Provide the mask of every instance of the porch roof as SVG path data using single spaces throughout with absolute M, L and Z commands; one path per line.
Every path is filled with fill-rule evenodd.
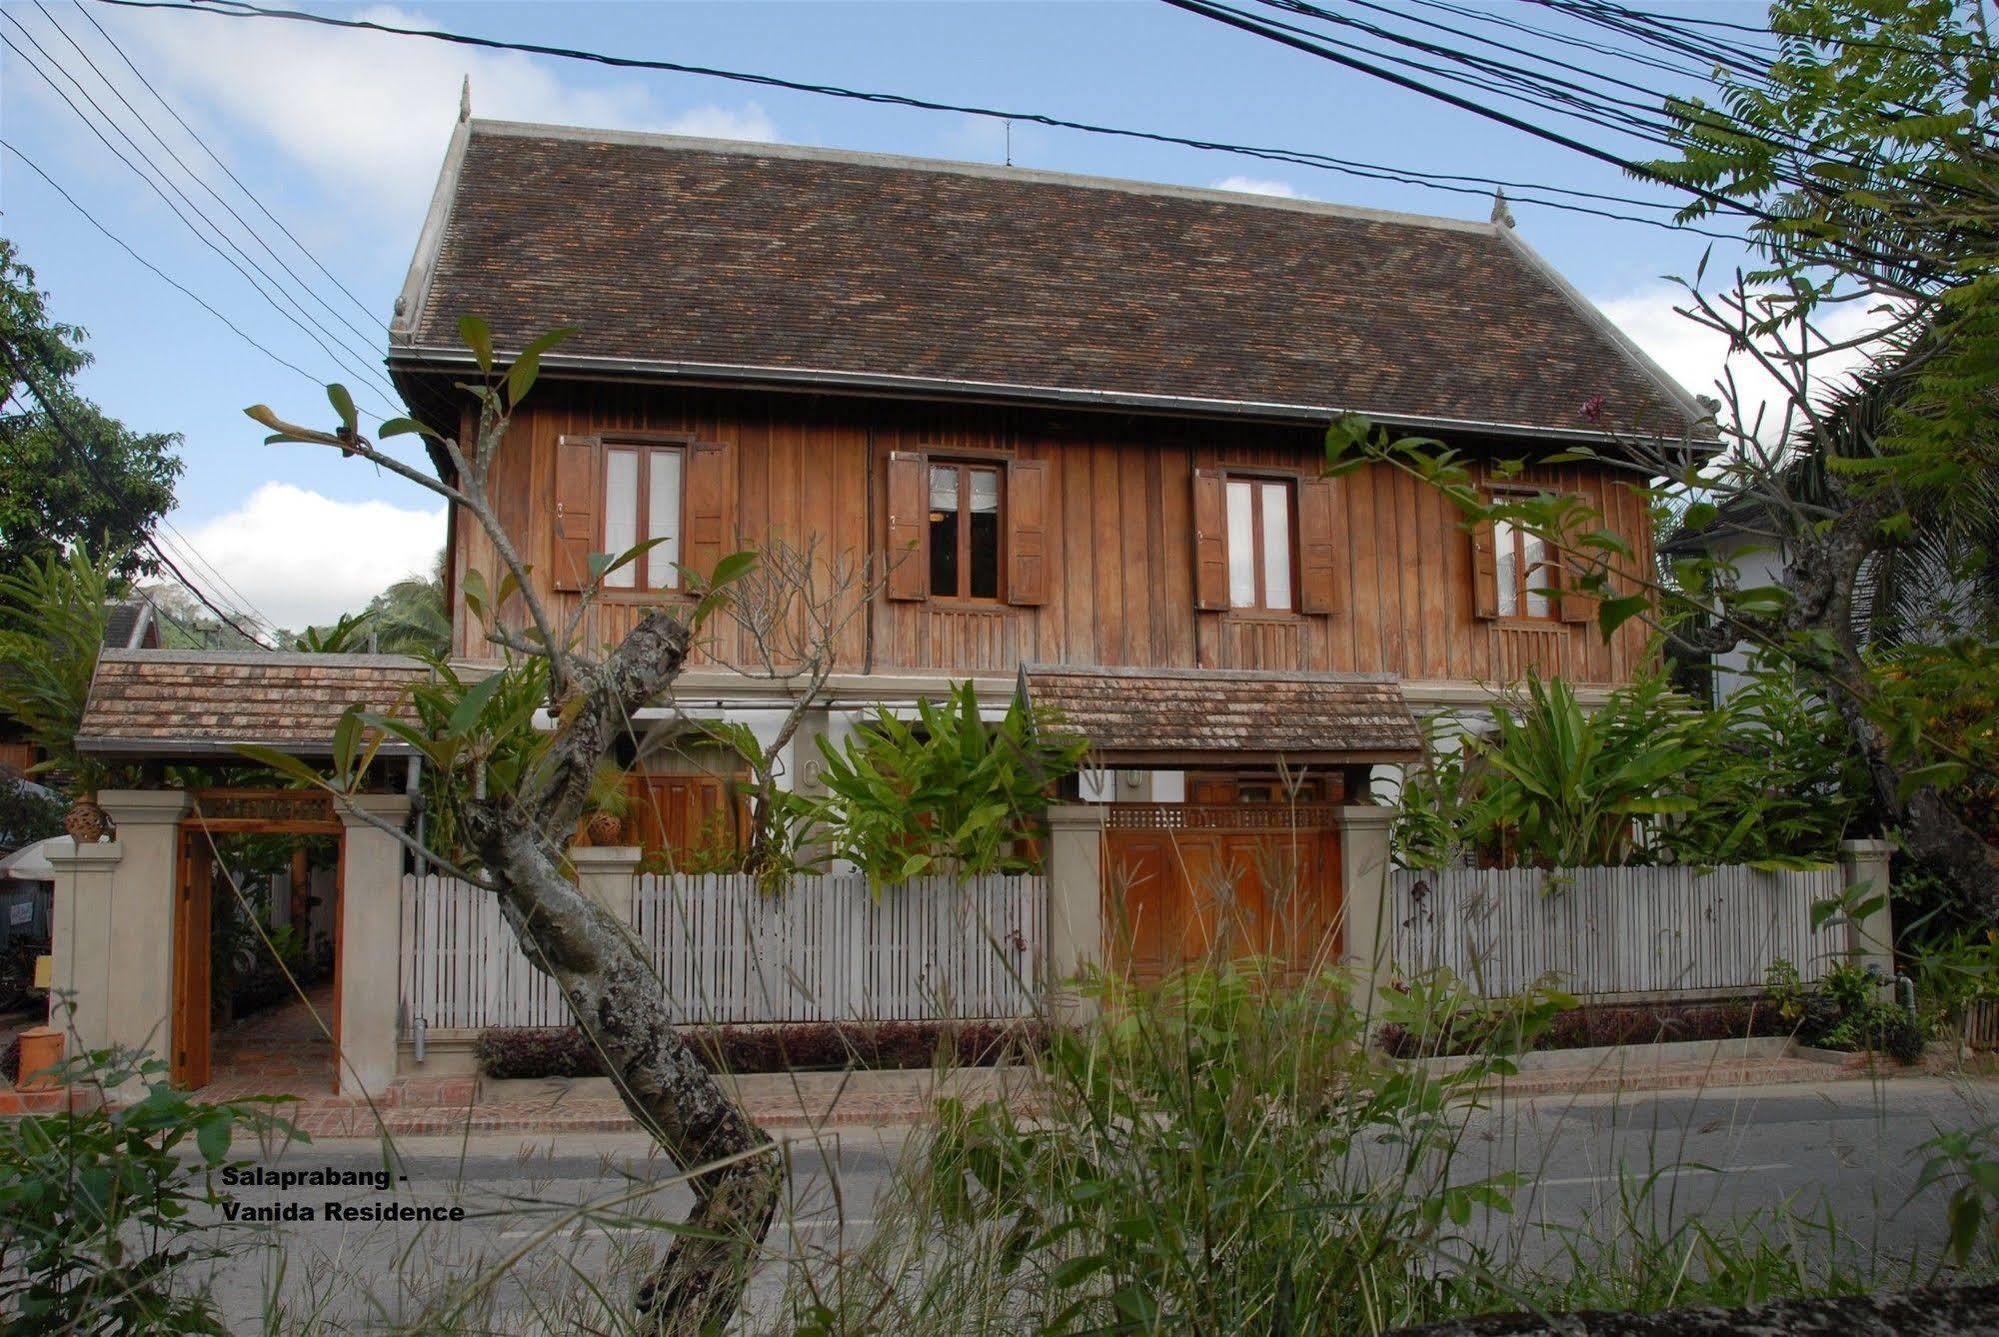
M 1417 760 L 1422 754 L 1421 734 L 1397 681 L 1388 677 L 1240 671 L 1095 668 L 1033 664 L 1022 667 L 1023 688 L 1033 706 L 1058 712 L 1064 728 L 1089 737 L 1095 755 L 1110 764 L 1179 766 L 1296 763 L 1336 765 Z
M 100 655 L 76 740 L 78 751 L 93 755 L 168 760 L 232 755 L 243 744 L 263 745 L 297 756 L 329 756 L 335 724 L 350 703 L 385 712 L 398 704 L 406 687 L 430 674 L 423 661 L 400 655 L 339 655 L 106 649 Z M 383 754 L 408 752 L 407 746 L 390 740 Z

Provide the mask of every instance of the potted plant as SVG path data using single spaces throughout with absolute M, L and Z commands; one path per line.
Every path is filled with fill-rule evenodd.
M 593 775 L 586 803 L 585 833 L 591 845 L 602 847 L 620 845 L 624 841 L 626 820 L 630 813 L 631 799 L 623 770 L 609 759 L 599 764 Z
M 94 798 L 106 778 L 102 768 L 72 757 L 66 765 L 73 792 L 71 805 L 63 819 L 64 829 L 77 845 L 94 844 L 105 835 L 109 824 L 107 815 Z

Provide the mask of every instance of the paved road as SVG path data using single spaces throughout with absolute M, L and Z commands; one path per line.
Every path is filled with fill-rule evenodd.
M 318 1220 L 273 1226 L 239 1226 L 250 1246 L 223 1268 L 217 1284 L 233 1329 L 293 1331 L 317 1318 L 358 1326 L 426 1320 L 425 1327 L 480 1328 L 491 1314 L 526 1305 L 562 1328 L 563 1305 L 597 1284 L 618 1295 L 666 1238 L 647 1222 L 679 1219 L 688 1198 L 642 1138 L 626 1135 L 563 1138 L 559 1149 L 516 1136 L 403 1139 L 387 1193 L 372 1187 L 238 1187 L 230 1190 L 245 1209 L 311 1205 Z M 1604 1238 L 1632 1184 L 1650 1177 L 1649 1210 L 1660 1220 L 1739 1218 L 1784 1209 L 1834 1221 L 1853 1256 L 1891 1258 L 1939 1248 L 1943 1235 L 1937 1195 L 1911 1203 L 1924 1141 L 1940 1128 L 1983 1126 L 1999 1103 L 1999 1087 L 1923 1079 L 1524 1101 L 1476 1116 L 1453 1175 L 1469 1178 L 1508 1171 L 1524 1176 L 1515 1213 L 1489 1222 L 1496 1241 L 1538 1259 L 1554 1254 L 1564 1231 Z M 794 1138 L 790 1145 L 794 1173 L 780 1238 L 800 1253 L 851 1244 L 872 1227 L 874 1204 L 902 1148 L 899 1131 L 845 1129 L 818 1144 Z M 379 1144 L 347 1141 L 292 1147 L 259 1163 L 265 1170 L 359 1174 L 384 1168 Z M 438 1212 L 461 1208 L 463 1220 L 425 1222 L 327 1221 L 328 1202 L 366 1209 L 391 1203 Z M 437 1294 L 480 1275 L 497 1279 L 464 1308 L 444 1314 L 426 1307 Z M 758 1280 L 758 1297 L 771 1304 L 783 1286 L 779 1268 Z M 267 1247 L 279 1230 L 287 1247 Z

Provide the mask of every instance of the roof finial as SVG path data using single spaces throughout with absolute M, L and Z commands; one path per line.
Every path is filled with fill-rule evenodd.
M 471 102 L 469 73 L 463 77 L 461 88 L 461 96 L 458 120 L 462 123 L 467 123 L 471 118 Z
M 1508 204 L 1503 187 L 1495 188 L 1493 205 L 1489 221 L 1497 225 L 1512 229 L 1515 225 L 1515 219 Z

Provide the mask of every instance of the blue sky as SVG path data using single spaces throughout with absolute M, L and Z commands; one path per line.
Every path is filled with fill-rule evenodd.
M 966 116 L 891 109 L 678 75 L 647 74 L 296 24 L 88 5 L 88 13 L 269 210 L 361 303 L 343 296 L 182 134 L 73 3 L 49 3 L 49 13 L 177 153 L 235 206 L 347 323 L 301 294 L 306 309 L 357 347 L 348 370 L 263 299 L 98 141 L 16 53 L 0 48 L 0 130 L 115 234 L 311 379 L 285 368 L 131 259 L 13 156 L 0 151 L 0 223 L 51 296 L 56 315 L 87 327 L 96 359 L 82 389 L 133 427 L 184 432 L 186 469 L 169 541 L 191 544 L 243 601 L 285 626 L 325 619 L 421 564 L 442 539 L 441 511 L 416 487 L 322 452 L 268 447 L 239 410 L 258 400 L 311 420 L 325 411 L 316 381 L 345 380 L 369 412 L 387 398 L 360 374 L 374 368 L 467 74 L 477 115 L 1000 161 L 1004 129 Z M 1411 167 L 1647 194 L 1611 167 L 1177 10 L 1133 3 L 411 4 L 340 9 L 400 23 L 733 68 L 1239 142 L 1279 145 Z M 1706 242 L 1701 238 L 1520 204 L 1521 233 L 1695 391 L 1710 387 L 1718 350 L 1674 316 L 1663 274 L 1691 272 Z M 1489 200 L 1172 147 L 1016 125 L 1012 159 L 1023 166 L 1159 181 L 1283 191 L 1354 204 L 1483 219 Z M 11 2 L 3 8 L 178 176 L 171 162 L 41 11 Z M 187 190 L 228 229 L 242 230 L 185 176 Z M 1733 18 L 1756 21 L 1756 6 L 1729 5 Z M 36 54 L 12 23 L 6 35 Z

